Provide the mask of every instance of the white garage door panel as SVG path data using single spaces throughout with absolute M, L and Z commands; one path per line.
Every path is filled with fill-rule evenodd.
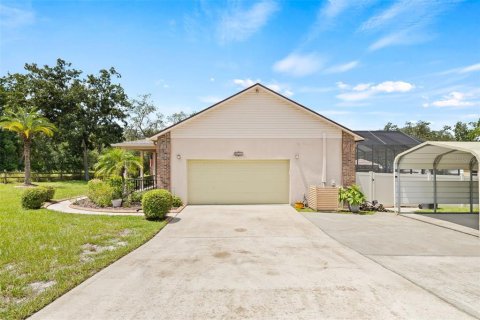
M 188 204 L 258 204 L 289 203 L 289 160 L 188 160 Z

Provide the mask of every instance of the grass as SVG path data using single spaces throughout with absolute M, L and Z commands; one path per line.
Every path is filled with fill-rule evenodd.
M 438 207 L 437 209 L 437 213 L 468 213 L 471 211 L 470 210 L 469 206 L 465 207 L 447 206 L 445 207 Z M 420 209 L 415 211 L 415 213 L 434 213 L 434 209 Z M 474 208 L 473 212 L 477 213 L 479 212 L 478 208 Z
M 308 207 L 305 207 L 300 209 L 298 208 L 294 208 L 298 211 L 296 212 L 316 212 L 316 211 Z
M 35 182 L 36 185 L 43 186 L 51 186 L 55 188 L 55 193 L 54 200 L 57 200 L 69 198 L 81 195 L 86 195 L 87 191 L 87 182 L 83 181 L 65 181 L 63 182 Z
M 297 212 L 317 212 L 317 211 L 307 207 L 299 209 L 294 207 L 295 208 Z M 357 214 L 364 215 L 372 215 L 376 213 L 375 211 L 361 211 Z M 347 210 L 335 210 L 337 211 L 333 211 L 333 212 L 341 214 L 355 214 Z
M 20 196 L 24 189 L 14 188 L 14 184 L 0 185 L 0 319 L 21 319 L 27 317 L 105 267 L 150 239 L 166 224 L 162 221 L 153 222 L 137 216 L 99 216 L 64 214 L 45 209 L 35 210 L 23 210 L 20 205 Z M 84 194 L 86 189 L 85 182 L 69 182 L 37 183 L 41 185 L 52 185 L 57 187 L 56 199 L 71 197 Z

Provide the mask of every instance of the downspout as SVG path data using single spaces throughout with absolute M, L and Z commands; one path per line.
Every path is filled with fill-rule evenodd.
M 326 187 L 326 171 L 327 167 L 326 160 L 327 162 L 326 149 L 326 144 L 327 142 L 326 135 L 327 134 L 323 133 L 322 149 L 322 183 L 323 187 Z

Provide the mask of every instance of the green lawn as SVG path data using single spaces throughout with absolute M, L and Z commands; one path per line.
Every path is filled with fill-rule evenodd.
M 467 213 L 471 212 L 469 206 L 465 207 L 460 207 L 450 206 L 440 207 L 440 205 L 437 209 L 437 213 Z M 434 213 L 434 209 L 420 209 L 415 211 L 415 213 Z M 479 212 L 478 208 L 474 208 L 473 212 L 475 213 Z
M 14 188 L 13 184 L 0 184 L 0 319 L 18 319 L 27 317 L 111 263 L 139 246 L 151 238 L 164 226 L 165 222 L 146 221 L 143 217 L 74 215 L 59 213 L 45 209 L 37 210 L 25 210 L 21 208 L 19 199 L 23 188 Z M 58 182 L 54 183 L 37 183 L 57 186 L 56 199 L 85 194 L 86 186 L 84 182 Z
M 56 200 L 69 198 L 81 195 L 86 195 L 87 191 L 87 183 L 84 181 L 66 181 L 64 182 L 35 182 L 36 185 L 45 186 L 50 186 L 55 187 L 56 190 L 54 198 Z
M 308 207 L 307 207 L 300 209 L 294 207 L 297 212 L 318 212 Z M 337 210 L 335 211 L 331 211 L 333 212 L 341 214 L 354 214 L 348 210 Z M 361 211 L 357 214 L 364 215 L 372 215 L 376 213 L 375 211 Z

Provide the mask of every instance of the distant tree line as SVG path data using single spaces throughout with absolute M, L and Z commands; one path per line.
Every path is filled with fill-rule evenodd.
M 25 73 L 8 73 L 0 78 L 0 118 L 11 112 L 18 112 L 22 110 L 36 110 L 57 127 L 57 131 L 53 137 L 38 136 L 32 143 L 31 149 L 32 157 L 31 167 L 34 172 L 84 172 L 85 179 L 89 179 L 88 171 L 92 169 L 100 152 L 114 143 L 126 140 L 141 139 L 152 135 L 169 124 L 180 121 L 189 116 L 183 112 L 175 113 L 166 117 L 160 113 L 150 100 L 150 95 L 144 95 L 130 100 L 118 80 L 121 76 L 114 68 L 102 69 L 97 74 L 85 74 L 80 70 L 73 68 L 72 64 L 58 58 L 55 66 L 46 65 L 41 67 L 34 63 L 24 65 Z M 14 171 L 23 170 L 24 162 L 22 140 L 13 132 L 0 129 L 0 170 Z
M 400 131 L 420 140 L 427 141 L 480 141 L 480 118 L 477 121 L 465 122 L 458 121 L 454 126 L 443 126 L 443 128 L 439 130 L 433 130 L 430 126 L 431 123 L 426 121 L 406 122 L 404 126 L 400 127 L 389 122 L 385 125 L 384 130 L 389 131 Z

